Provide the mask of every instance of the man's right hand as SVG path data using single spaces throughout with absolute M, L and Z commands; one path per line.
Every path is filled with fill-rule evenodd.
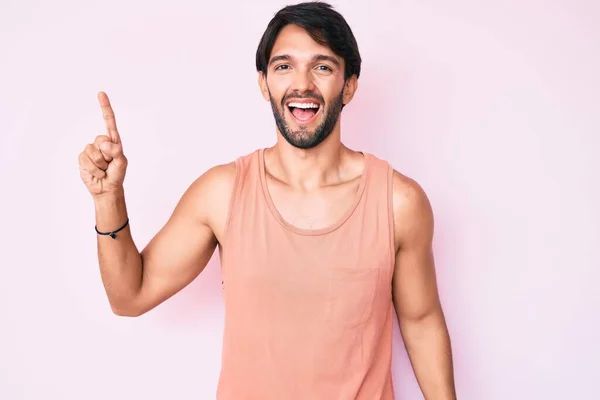
M 99 92 L 98 97 L 106 127 L 106 134 L 97 136 L 94 142 L 86 145 L 83 151 L 79 156 L 79 160 L 80 176 L 90 193 L 95 199 L 106 195 L 121 193 L 123 190 L 123 184 L 126 172 L 127 164 L 127 160 L 124 155 L 119 133 L 116 126 L 115 116 L 108 98 L 104 92 Z

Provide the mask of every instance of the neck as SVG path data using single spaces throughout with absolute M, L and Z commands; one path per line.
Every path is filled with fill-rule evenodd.
M 340 140 L 339 126 L 319 145 L 310 149 L 300 149 L 290 145 L 279 133 L 276 145 L 265 151 L 265 164 L 269 174 L 291 186 L 304 190 L 312 190 L 339 180 L 341 166 L 350 151 Z

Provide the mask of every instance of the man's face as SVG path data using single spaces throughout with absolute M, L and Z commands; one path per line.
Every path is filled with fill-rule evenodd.
M 280 31 L 271 53 L 266 78 L 261 74 L 260 83 L 264 98 L 270 101 L 277 127 L 282 136 L 294 147 L 305 149 L 313 148 L 325 140 L 336 127 L 343 105 L 350 101 L 355 89 L 356 83 L 355 76 L 348 82 L 344 82 L 344 60 L 333 53 L 330 49 L 315 42 L 305 30 L 295 25 L 288 25 Z

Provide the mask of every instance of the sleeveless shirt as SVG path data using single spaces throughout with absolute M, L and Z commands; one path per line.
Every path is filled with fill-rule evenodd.
M 264 148 L 236 159 L 236 177 L 230 205 L 221 257 L 222 289 L 225 311 L 221 370 L 217 390 L 217 400 L 394 400 L 391 374 L 393 309 L 391 284 L 394 260 L 392 201 L 392 168 L 388 163 L 364 152 L 364 168 L 353 204 L 336 223 L 326 228 L 314 230 L 300 229 L 288 223 L 278 212 L 268 192 L 264 161 Z

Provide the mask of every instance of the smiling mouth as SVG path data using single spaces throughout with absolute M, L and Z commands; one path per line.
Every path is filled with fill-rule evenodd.
M 307 123 L 313 120 L 322 106 L 318 103 L 314 102 L 292 102 L 287 103 L 287 107 L 294 118 L 298 123 Z

